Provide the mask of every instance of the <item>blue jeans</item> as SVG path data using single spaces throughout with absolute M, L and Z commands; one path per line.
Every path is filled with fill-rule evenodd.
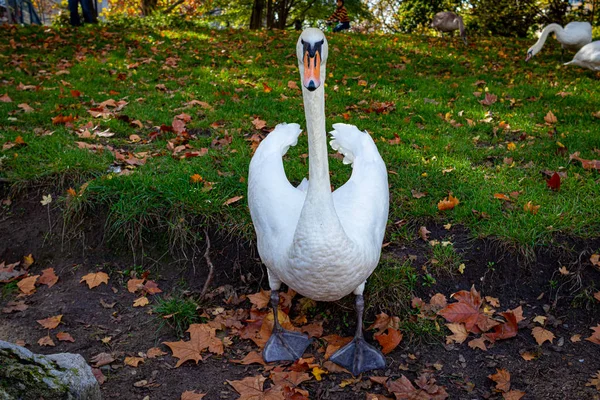
M 73 26 L 80 26 L 81 24 L 78 9 L 78 5 L 81 4 L 84 20 L 86 23 L 90 23 L 94 22 L 94 17 L 91 0 L 68 0 L 68 4 L 70 16 L 70 24 Z
M 333 28 L 333 32 L 338 32 L 344 30 L 346 30 L 350 28 L 350 23 L 348 22 L 340 22 Z

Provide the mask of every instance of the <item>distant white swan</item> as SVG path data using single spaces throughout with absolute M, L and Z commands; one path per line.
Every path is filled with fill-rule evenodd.
M 565 65 L 575 65 L 593 70 L 594 71 L 600 71 L 600 41 L 595 41 L 588 44 L 581 48 L 575 55 L 572 61 L 564 64 Z
M 267 266 L 271 295 L 271 303 L 276 317 L 279 298 L 278 291 L 282 282 L 302 295 L 318 301 L 335 301 L 351 293 L 356 294 L 357 328 L 354 340 L 329 358 L 357 375 L 364 371 L 385 367 L 385 359 L 379 351 L 365 342 L 362 335 L 363 293 L 366 281 L 378 264 L 388 216 L 389 197 L 386 167 L 371 136 L 351 125 L 333 124 L 331 147 L 344 155 L 344 163 L 352 164 L 353 170 L 349 181 L 332 193 L 329 174 L 324 91 L 328 45 L 324 34 L 318 29 L 310 28 L 303 31 L 297 43 L 297 54 L 301 78 L 308 137 L 309 179 L 296 187 L 292 186 L 286 177 L 282 160 L 290 146 L 295 145 L 301 130 L 298 124 L 280 124 L 260 144 L 250 163 L 248 185 L 248 202 L 257 237 L 258 250 L 262 261 Z M 299 333 L 284 330 L 275 317 L 273 332 L 263 351 L 265 361 L 293 360 L 301 357 L 309 342 L 309 338 Z
M 528 61 L 541 50 L 547 38 L 551 33 L 555 33 L 557 40 L 561 43 L 564 54 L 564 50 L 577 51 L 592 41 L 592 27 L 590 23 L 586 22 L 571 22 L 563 28 L 558 24 L 554 23 L 547 25 L 543 30 L 538 40 L 533 46 L 528 49 L 525 61 Z
M 461 37 L 465 44 L 467 44 L 466 34 L 464 24 L 462 19 L 463 18 L 453 12 L 438 12 L 434 17 L 430 26 L 435 29 L 441 32 L 451 32 L 457 30 L 459 30 Z

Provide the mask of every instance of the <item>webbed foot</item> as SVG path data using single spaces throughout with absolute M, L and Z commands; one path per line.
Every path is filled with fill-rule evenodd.
M 265 346 L 263 350 L 263 358 L 265 362 L 284 361 L 293 361 L 302 357 L 303 353 L 312 341 L 307 336 L 297 332 L 287 330 L 280 328 L 277 332 L 274 330 Z
M 351 342 L 333 354 L 330 358 L 331 361 L 347 369 L 355 376 L 370 370 L 385 368 L 386 364 L 385 358 L 382 353 L 373 346 L 367 343 L 362 337 L 360 338 L 355 337 Z

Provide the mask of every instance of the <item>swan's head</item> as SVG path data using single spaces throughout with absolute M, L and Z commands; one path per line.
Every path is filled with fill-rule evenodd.
M 527 62 L 536 54 L 537 54 L 539 50 L 534 46 L 532 46 L 532 47 L 528 49 L 526 57 L 525 62 Z
M 325 69 L 328 52 L 328 46 L 326 38 L 321 30 L 314 28 L 308 28 L 302 32 L 297 43 L 297 54 L 302 83 L 307 90 L 314 91 L 325 82 Z

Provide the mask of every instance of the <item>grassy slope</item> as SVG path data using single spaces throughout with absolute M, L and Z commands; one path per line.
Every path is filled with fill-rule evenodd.
M 15 182 L 74 182 L 75 189 L 84 182 L 90 182 L 79 204 L 106 204 L 111 212 L 111 225 L 117 235 L 141 231 L 137 228 L 155 223 L 175 236 L 180 228 L 205 217 L 221 223 L 229 230 L 249 234 L 252 230 L 244 200 L 226 207 L 222 203 L 232 196 L 245 195 L 247 170 L 251 151 L 247 138 L 257 132 L 251 122 L 256 116 L 272 127 L 281 122 L 304 122 L 301 92 L 288 86 L 289 81 L 299 83 L 295 54 L 296 33 L 159 29 L 144 30 L 91 27 L 77 32 L 30 28 L 0 30 L 1 77 L 0 94 L 5 93 L 14 101 L 0 104 L 0 145 L 20 135 L 28 145 L 0 151 L 0 176 Z M 600 111 L 598 78 L 590 71 L 559 66 L 559 49 L 552 40 L 530 64 L 523 63 L 524 53 L 530 42 L 507 39 L 474 38 L 468 49 L 455 40 L 403 35 L 370 36 L 347 33 L 329 36 L 330 50 L 328 66 L 326 111 L 329 123 L 349 122 L 371 132 L 390 170 L 391 222 L 405 219 L 417 223 L 428 219 L 465 224 L 478 236 L 493 236 L 524 245 L 548 243 L 556 232 L 584 237 L 598 236 L 600 232 L 600 173 L 569 162 L 568 154 L 579 151 L 584 159 L 600 159 L 600 121 L 591 114 Z M 77 149 L 74 129 L 52 124 L 51 118 L 60 114 L 77 116 L 76 128 L 92 120 L 100 132 L 109 129 L 115 137 L 82 141 L 107 144 L 133 152 L 149 151 L 157 155 L 125 177 L 108 172 L 114 156 L 106 151 L 99 154 Z M 193 117 L 187 128 L 195 135 L 189 144 L 195 149 L 209 147 L 207 156 L 181 160 L 172 158 L 165 145 L 174 135 L 168 133 L 149 143 L 128 143 L 129 135 L 136 134 L 146 140 L 157 125 L 170 125 L 174 116 L 184 111 Z M 93 119 L 86 110 L 109 98 L 130 102 L 119 114 L 142 121 L 143 130 L 116 119 Z M 298 183 L 306 173 L 306 135 L 285 157 L 289 180 Z M 567 172 L 559 193 L 547 189 L 543 170 Z M 349 169 L 332 157 L 333 185 L 340 186 L 349 175 Z M 451 192 L 462 202 L 453 211 L 439 212 L 436 203 Z M 474 91 L 493 93 L 499 100 L 491 106 L 481 105 Z M 493 198 L 494 193 L 522 192 L 510 205 Z M 222 148 L 211 147 L 212 140 L 226 134 L 233 136 L 232 143 Z M 215 184 L 211 191 L 189 181 L 194 173 Z M 213 110 L 184 106 L 192 98 L 212 104 Z M 391 240 L 415 233 L 406 228 L 392 229 Z M 394 102 L 391 112 L 376 112 L 376 102 Z M 528 200 L 541 207 L 536 215 L 523 211 Z M 40 86 L 38 91 L 21 91 L 16 87 L 20 83 Z M 559 120 L 553 127 L 543 121 L 550 110 Z M 17 106 L 26 102 L 35 111 L 23 114 Z M 420 200 L 411 196 L 412 189 L 428 194 Z M 472 210 L 486 213 L 490 218 L 479 219 Z M 390 143 L 396 133 L 402 139 L 398 145 Z M 82 92 L 78 99 L 69 94 L 72 89 Z M 55 74 L 65 65 L 70 74 Z M 126 67 L 136 62 L 141 62 L 137 70 Z M 164 84 L 167 91 L 156 90 L 156 84 Z M 564 153 L 556 152 L 562 144 L 569 150 Z M 55 132 L 43 137 L 42 130 Z M 512 141 L 517 149 L 507 149 Z

